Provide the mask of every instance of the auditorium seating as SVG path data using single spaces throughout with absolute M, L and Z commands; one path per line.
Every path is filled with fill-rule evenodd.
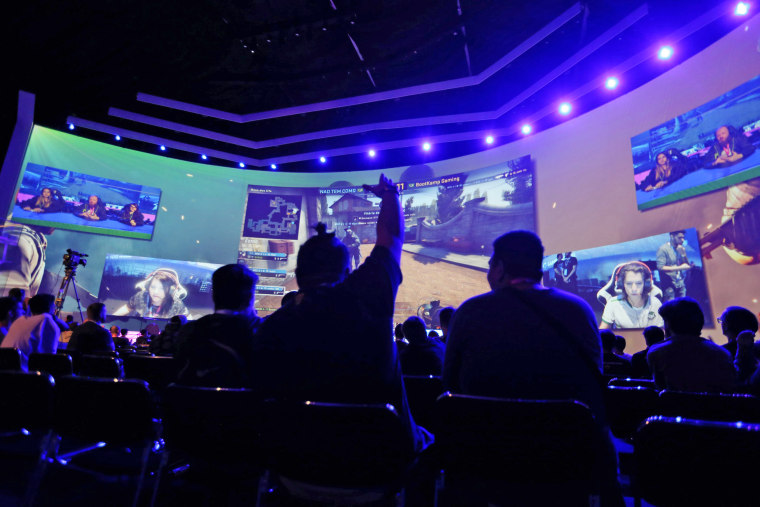
M 110 355 L 90 354 L 84 354 L 75 359 L 75 370 L 78 375 L 84 376 L 99 377 L 124 378 L 124 372 L 122 359 Z
M 693 393 L 664 390 L 659 395 L 660 415 L 676 417 L 677 416 L 693 419 L 702 419 L 714 421 L 739 421 L 760 423 L 760 398 L 751 395 L 741 394 Z
M 435 376 L 415 376 L 405 375 L 403 378 L 408 401 L 411 413 L 416 423 L 426 428 L 431 428 L 433 413 L 436 400 L 444 391 L 441 377 Z
M 28 371 L 41 371 L 50 374 L 56 379 L 64 376 L 73 374 L 73 364 L 71 356 L 67 354 L 55 354 L 33 353 L 29 356 L 28 365 Z
M 648 388 L 655 389 L 655 384 L 653 380 L 649 379 L 642 379 L 626 377 L 617 377 L 609 380 L 607 384 L 608 386 L 625 387 L 644 387 Z
M 21 370 L 21 352 L 16 348 L 0 348 L 0 370 Z
M 173 357 L 158 356 L 134 354 L 123 357 L 124 374 L 125 378 L 135 378 L 145 380 L 153 391 L 157 392 L 161 392 L 171 383 L 176 380 L 179 369 L 178 364 Z
M 651 388 L 643 387 L 620 387 L 612 385 L 607 387 L 604 393 L 609 425 L 614 436 L 621 439 L 630 440 L 638 427 L 647 417 L 659 414 L 659 401 L 657 391 Z

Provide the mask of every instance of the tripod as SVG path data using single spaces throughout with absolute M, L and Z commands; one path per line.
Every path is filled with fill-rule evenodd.
M 70 283 L 74 281 L 73 285 L 75 297 L 77 302 L 78 309 L 80 316 L 80 322 L 84 322 L 80 300 L 77 290 L 75 278 L 76 276 L 76 267 L 71 267 L 67 266 L 65 269 L 65 274 L 57 296 L 55 300 L 55 311 L 54 315 L 57 317 L 62 309 L 68 290 Z

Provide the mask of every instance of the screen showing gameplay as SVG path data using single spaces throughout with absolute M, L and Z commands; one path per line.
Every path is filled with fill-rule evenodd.
M 50 167 L 29 163 L 26 167 L 12 212 L 13 221 L 19 223 L 141 239 L 152 239 L 161 193 L 161 189 L 85 174 L 70 170 Z
M 698 301 L 706 315 L 711 315 L 709 297 L 696 228 L 690 228 L 611 245 L 571 252 L 564 252 L 545 256 L 542 267 L 544 274 L 543 282 L 545 286 L 558 288 L 578 295 L 590 305 L 596 316 L 601 328 L 624 329 L 641 329 L 652 325 L 663 326 L 662 318 L 657 311 L 663 303 L 674 298 L 688 296 Z
M 485 276 L 494 238 L 510 229 L 535 229 L 532 172 L 528 156 L 498 166 L 421 181 L 398 181 L 405 224 L 405 236 L 401 265 L 404 280 L 398 292 L 396 306 L 396 320 L 400 321 L 411 315 L 418 315 L 431 327 L 439 327 L 438 312 L 446 306 L 460 304 L 464 297 L 488 291 Z M 284 293 L 297 289 L 294 272 L 298 246 L 314 232 L 307 224 L 325 223 L 348 248 L 351 270 L 356 269 L 371 252 L 376 240 L 376 225 L 380 204 L 379 198 L 357 186 L 314 188 L 279 188 L 250 185 L 248 191 L 237 262 L 247 264 L 260 278 L 257 293 L 257 307 L 263 315 L 276 310 Z
M 0 296 L 16 287 L 26 289 L 28 297 L 39 292 L 57 294 L 63 278 L 62 258 L 68 248 L 88 255 L 86 266 L 79 266 L 65 303 L 62 311 L 78 313 L 77 296 L 83 308 L 102 299 L 109 315 L 132 319 L 166 319 L 177 313 L 196 319 L 213 311 L 209 278 L 218 265 L 244 263 L 259 275 L 254 305 L 262 317 L 279 309 L 284 293 L 298 289 L 294 273 L 299 247 L 314 234 L 317 222 L 324 222 L 349 249 L 352 270 L 370 255 L 375 243 L 380 200 L 362 190 L 362 184 L 376 184 L 380 171 L 296 174 L 243 170 L 165 157 L 79 137 L 66 132 L 34 126 L 17 183 L 11 218 L 0 226 Z M 511 229 L 535 230 L 533 163 L 529 156 L 481 166 L 464 160 L 460 169 L 437 175 L 435 162 L 419 173 L 403 168 L 392 169 L 403 207 L 405 236 L 401 264 L 403 280 L 397 294 L 394 321 L 399 322 L 417 314 L 431 327 L 437 327 L 440 308 L 459 305 L 468 298 L 489 291 L 486 276 L 493 239 Z M 137 212 L 143 216 L 142 225 L 132 225 Z M 98 203 L 104 203 L 105 219 L 100 214 Z M 404 173 L 427 176 L 404 177 Z
M 211 290 L 211 275 L 221 265 L 205 263 L 159 259 L 113 254 L 109 254 L 106 258 L 98 296 L 99 301 L 105 304 L 109 316 L 132 316 L 155 319 L 168 319 L 176 315 L 184 315 L 190 320 L 213 312 L 213 304 Z
M 760 176 L 760 154 L 756 149 L 760 142 L 760 75 L 711 101 L 636 136 L 631 139 L 637 204 L 640 211 L 730 186 Z

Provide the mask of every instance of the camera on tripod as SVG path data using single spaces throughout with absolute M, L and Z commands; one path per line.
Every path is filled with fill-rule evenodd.
M 85 257 L 88 257 L 88 254 L 78 252 L 68 248 L 63 256 L 63 264 L 65 268 L 71 270 L 75 270 L 79 265 L 86 266 L 87 260 Z

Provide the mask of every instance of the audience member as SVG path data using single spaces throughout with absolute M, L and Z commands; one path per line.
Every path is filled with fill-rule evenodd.
M 110 333 L 102 326 L 106 318 L 106 306 L 102 303 L 93 303 L 88 306 L 86 311 L 87 319 L 73 331 L 66 350 L 73 353 L 80 354 L 95 354 L 109 352 L 115 350 L 114 342 Z
M 399 353 L 404 350 L 409 344 L 407 340 L 405 339 L 403 329 L 403 324 L 397 324 L 394 329 L 394 342 L 396 346 L 398 354 Z
M 2 297 L 0 300 L 0 343 L 4 339 L 12 323 L 23 314 L 23 307 L 21 302 L 10 297 Z
M 449 326 L 454 312 L 454 308 L 450 306 L 442 308 L 439 314 L 439 318 L 441 327 L 442 335 L 440 339 L 444 344 L 447 342 L 449 330 Z
M 419 317 L 411 316 L 403 324 L 404 334 L 410 345 L 400 352 L 401 369 L 404 375 L 429 375 L 440 376 L 442 372 L 443 362 L 445 350 L 442 343 L 438 339 L 427 336 L 424 322 Z
M 681 391 L 704 392 L 733 392 L 736 386 L 736 375 L 731 355 L 723 348 L 700 336 L 704 321 L 704 315 L 697 301 L 688 297 L 674 299 L 663 304 L 659 311 L 663 319 L 667 340 L 651 347 L 647 355 L 647 360 L 654 377 L 657 388 Z
M 149 346 L 149 351 L 155 355 L 168 356 L 172 356 L 176 353 L 177 343 L 177 339 L 182 327 L 187 323 L 187 317 L 183 315 L 176 315 L 171 318 L 165 327 L 164 331 L 160 333 L 157 337 L 153 338 Z
M 616 334 L 615 338 L 615 342 L 612 351 L 614 354 L 626 360 L 630 363 L 632 358 L 630 354 L 625 353 L 625 348 L 627 343 L 624 337 Z
M 71 324 L 74 322 L 74 318 L 73 315 L 67 315 L 65 319 L 65 323 L 71 328 Z
M 196 386 L 223 387 L 252 387 L 250 375 L 253 365 L 253 336 L 261 321 L 254 308 L 254 297 L 256 284 L 258 280 L 258 276 L 245 266 L 237 264 L 228 264 L 217 269 L 212 276 L 212 297 L 214 304 L 214 313 L 182 326 L 177 337 L 175 356 L 181 367 L 177 383 Z
M 643 379 L 652 379 L 652 373 L 647 362 L 647 353 L 654 344 L 662 342 L 665 338 L 665 334 L 662 328 L 655 326 L 650 326 L 644 329 L 643 334 L 647 348 L 643 350 L 633 354 L 631 362 L 632 368 L 631 377 Z
M 758 330 L 758 319 L 751 311 L 745 308 L 737 306 L 728 306 L 718 319 L 721 326 L 722 332 L 729 342 L 722 346 L 731 354 L 731 357 L 735 357 L 737 350 L 737 336 L 743 331 L 750 330 L 754 335 Z
M 492 291 L 469 299 L 455 311 L 446 348 L 443 376 L 444 387 L 454 392 L 475 395 L 509 398 L 548 399 L 577 399 L 589 405 L 598 424 L 599 487 L 603 504 L 623 504 L 616 478 L 616 460 L 606 423 L 601 385 L 602 358 L 599 334 L 594 313 L 586 302 L 573 294 L 540 285 L 544 249 L 538 236 L 529 231 L 512 231 L 494 240 L 487 279 Z
M 112 338 L 114 340 L 120 336 L 120 330 L 119 326 L 115 325 L 112 325 L 109 330 Z
M 422 449 L 426 435 L 415 427 L 409 411 L 396 349 L 388 335 L 392 325 L 396 292 L 402 278 L 399 264 L 404 231 L 397 187 L 382 174 L 377 185 L 364 187 L 381 198 L 377 227 L 377 240 L 371 253 L 357 269 L 350 271 L 349 253 L 345 245 L 321 223 L 316 226 L 317 234 L 303 244 L 298 253 L 295 273 L 299 291 L 294 302 L 266 318 L 257 334 L 255 352 L 254 385 L 261 388 L 264 396 L 284 399 L 355 403 L 391 403 L 407 425 L 417 449 Z
M 37 294 L 29 300 L 29 308 L 31 312 L 31 316 L 22 315 L 12 323 L 0 345 L 4 348 L 18 348 L 21 353 L 22 370 L 27 371 L 28 356 L 33 353 L 56 353 L 60 334 L 60 330 L 52 316 L 54 309 L 55 296 L 48 294 Z
M 608 376 L 617 376 L 626 377 L 631 375 L 631 364 L 628 359 L 617 354 L 615 354 L 614 349 L 616 345 L 617 337 L 612 330 L 606 329 L 600 332 L 603 355 L 602 356 L 604 374 Z
M 28 307 L 28 300 L 26 297 L 26 293 L 25 289 L 17 287 L 12 287 L 9 291 L 7 296 L 21 303 L 24 315 L 28 315 L 29 312 Z

